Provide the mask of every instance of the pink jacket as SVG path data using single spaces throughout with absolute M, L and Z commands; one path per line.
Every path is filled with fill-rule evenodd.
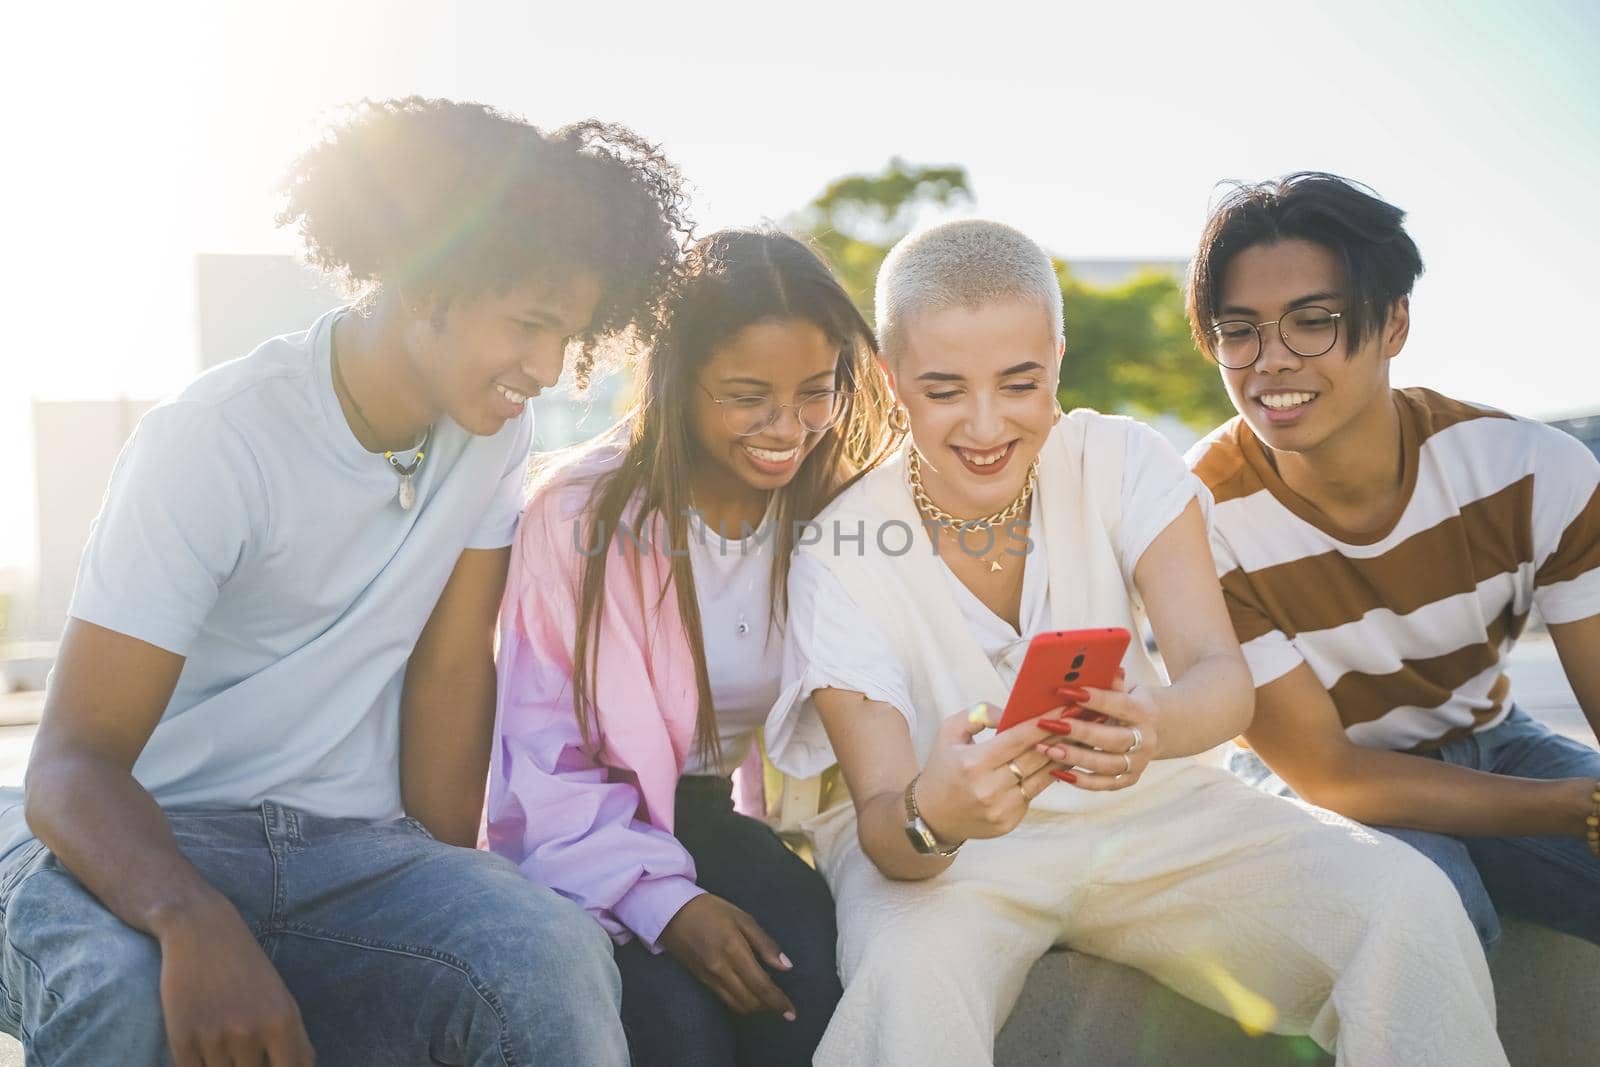
M 656 952 L 661 931 L 682 905 L 699 893 L 692 859 L 672 834 L 676 785 L 694 742 L 697 698 L 693 662 L 674 594 L 660 595 L 671 577 L 662 523 L 656 522 L 635 578 L 633 544 L 623 537 L 624 555 L 612 544 L 596 643 L 596 711 L 604 758 L 583 743 L 574 715 L 571 681 L 580 582 L 586 557 L 579 547 L 593 544 L 586 507 L 596 478 L 620 464 L 621 437 L 610 433 L 598 444 L 587 446 L 544 475 L 524 511 L 513 548 L 501 617 L 498 658 L 498 715 L 491 761 L 486 835 L 490 849 L 516 863 L 531 881 L 549 886 L 585 907 L 620 944 L 634 933 Z M 747 763 L 741 807 L 751 806 Z

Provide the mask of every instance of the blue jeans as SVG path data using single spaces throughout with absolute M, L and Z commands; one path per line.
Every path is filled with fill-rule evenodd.
M 1374 827 L 1411 845 L 1435 862 L 1452 880 L 1487 952 L 1492 952 L 1501 935 L 1497 909 L 1600 944 L 1600 861 L 1591 854 L 1585 841 L 1579 836 L 1461 837 L 1414 829 L 1382 826 Z M 1581 777 L 1600 779 L 1600 751 L 1559 735 L 1515 707 L 1504 721 L 1491 729 L 1457 739 L 1421 755 L 1459 766 L 1510 776 L 1545 779 Z M 1295 793 L 1251 751 L 1240 749 L 1230 753 L 1229 767 L 1245 781 L 1268 792 L 1292 797 Z
M 616 950 L 623 983 L 622 1011 L 635 1064 L 641 1067 L 733 1067 L 738 1064 L 784 1067 L 808 1066 L 842 994 L 836 963 L 837 931 L 833 898 L 820 874 L 791 852 L 767 825 L 733 811 L 730 780 L 713 776 L 684 776 L 675 797 L 675 834 L 695 861 L 698 885 L 750 913 L 795 965 L 789 972 L 768 971 L 795 1006 L 797 1019 L 792 1024 L 771 1013 L 737 1015 L 668 953 L 654 954 L 634 940 Z
M 380 823 L 313 816 L 270 802 L 246 811 L 171 811 L 168 818 L 182 852 L 239 911 L 295 998 L 320 1064 L 626 1064 L 627 1056 L 619 1015 L 620 984 L 605 933 L 578 906 L 529 881 L 511 864 L 490 854 L 440 844 L 412 818 Z M 21 1039 L 30 1064 L 170 1064 L 162 1014 L 157 941 L 117 920 L 37 839 L 12 850 L 1 867 L 0 1026 Z

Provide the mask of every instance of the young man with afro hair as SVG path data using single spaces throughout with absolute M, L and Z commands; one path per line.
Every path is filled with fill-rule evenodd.
M 355 301 L 204 375 L 144 416 L 118 461 L 86 549 L 24 791 L 0 823 L 0 908 L 5 913 L 0 1021 L 40 1063 L 228 1063 L 625 1063 L 617 975 L 604 934 L 574 903 L 529 882 L 506 860 L 475 850 L 496 701 L 492 642 L 532 432 L 526 400 L 556 383 L 568 355 L 583 379 L 602 345 L 649 336 L 650 308 L 687 234 L 679 176 L 652 146 L 621 127 L 586 121 L 550 134 L 482 105 L 415 98 L 360 103 L 291 169 L 280 223 L 297 227 L 313 264 L 345 281 Z

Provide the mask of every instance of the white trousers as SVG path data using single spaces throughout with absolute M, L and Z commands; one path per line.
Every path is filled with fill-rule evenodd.
M 862 851 L 849 805 L 823 814 L 810 824 L 819 865 L 837 899 L 843 996 L 814 1061 L 818 1066 L 992 1064 L 994 1037 L 1013 1007 L 1030 968 L 1051 946 L 1064 946 L 1138 968 L 1169 987 L 1257 1032 L 1308 1035 L 1345 1065 L 1503 1065 L 1490 978 L 1480 945 L 1450 882 L 1433 863 L 1407 845 L 1320 809 L 1259 793 L 1220 770 L 1192 764 L 1164 781 L 1144 783 L 1118 804 L 1086 814 L 1034 810 L 1005 838 L 969 842 L 946 873 L 924 882 L 896 882 L 881 874 Z

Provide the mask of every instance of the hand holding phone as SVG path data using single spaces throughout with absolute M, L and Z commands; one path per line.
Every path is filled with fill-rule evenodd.
M 1035 751 L 1066 769 L 1049 770 L 1050 775 L 1082 789 L 1094 791 L 1124 789 L 1138 782 L 1160 749 L 1162 711 L 1157 697 L 1163 687 L 1127 686 L 1120 670 L 1111 688 L 1091 692 L 1078 711 L 1056 719 L 1040 718 L 1031 721 L 1041 730 L 1055 735 L 1053 740 L 1037 745 Z
M 1111 689 L 1131 639 L 1130 631 L 1121 627 L 1042 632 L 1031 639 L 1022 667 L 1014 684 L 998 729 L 1003 731 L 1067 704 L 1058 691 L 1064 688 L 1089 687 L 1099 689 Z

